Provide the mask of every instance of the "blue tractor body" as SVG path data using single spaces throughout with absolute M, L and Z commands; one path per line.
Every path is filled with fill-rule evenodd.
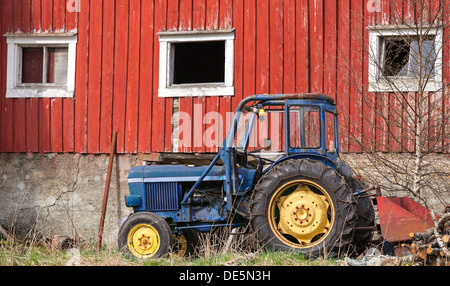
M 248 225 L 252 215 L 250 210 L 259 196 L 254 194 L 255 188 L 262 178 L 269 176 L 277 166 L 285 166 L 287 162 L 302 161 L 317 162 L 349 181 L 351 177 L 350 169 L 339 159 L 338 112 L 333 98 L 320 94 L 281 94 L 279 95 L 256 95 L 244 98 L 238 106 L 229 132 L 222 144 L 218 153 L 208 166 L 173 165 L 154 165 L 138 166 L 131 169 L 128 179 L 130 194 L 125 197 L 126 206 L 133 208 L 134 214 L 151 213 L 163 219 L 170 227 L 172 234 L 177 237 L 186 231 L 209 232 L 212 228 L 224 226 L 231 228 Z M 283 155 L 274 160 L 264 158 L 259 154 L 249 150 L 248 146 L 255 122 L 272 108 L 276 108 L 277 112 L 284 114 L 283 135 L 286 138 Z M 236 145 L 236 134 L 240 117 L 244 112 L 251 114 L 243 139 Z M 326 202 L 332 200 L 334 195 L 317 195 L 320 184 L 316 184 L 317 190 L 312 186 L 309 191 L 304 191 L 312 198 L 309 202 L 327 197 Z M 334 218 L 323 219 L 321 227 L 326 230 L 333 225 Z M 298 231 L 285 226 L 280 236 L 295 235 Z M 294 197 L 291 190 L 279 196 L 278 200 Z M 298 236 L 299 249 L 311 242 Z M 257 166 L 248 164 L 249 156 L 258 162 Z M 280 210 L 274 211 L 277 216 L 285 208 L 279 205 Z M 316 138 L 314 144 L 310 143 L 312 135 Z M 130 225 L 126 231 L 132 232 Z M 272 228 L 281 229 L 281 225 Z M 133 248 L 129 241 L 128 247 Z M 297 192 L 302 188 L 297 187 Z M 295 218 L 300 218 L 300 213 Z M 310 119 L 314 114 L 314 120 Z M 289 242 L 284 243 L 289 246 Z
M 153 212 L 175 223 L 189 223 L 191 228 L 201 231 L 208 231 L 217 225 L 246 223 L 245 216 L 249 214 L 247 204 L 253 188 L 256 183 L 255 179 L 261 176 L 279 163 L 291 159 L 300 159 L 305 158 L 319 161 L 335 169 L 342 168 L 338 158 L 339 151 L 337 110 L 333 99 L 325 95 L 318 94 L 308 95 L 255 95 L 244 100 L 237 108 L 231 130 L 221 146 L 220 151 L 209 166 L 163 165 L 138 166 L 131 169 L 128 177 L 130 194 L 125 199 L 127 207 L 132 207 L 135 212 Z M 316 148 L 307 148 L 296 146 L 290 146 L 289 141 L 285 140 L 287 152 L 283 157 L 273 162 L 257 175 L 258 170 L 244 167 L 237 167 L 233 160 L 233 144 L 239 119 L 247 104 L 253 101 L 258 103 L 252 107 L 256 112 L 268 106 L 279 106 L 284 109 L 285 119 L 289 124 L 290 108 L 299 106 L 318 108 L 320 116 L 320 134 L 325 134 L 325 117 L 326 111 L 334 116 L 335 131 L 333 140 L 335 148 L 334 152 L 328 152 L 324 136 L 320 136 L 320 145 Z M 215 191 L 221 199 L 211 201 L 207 203 L 200 198 L 195 198 L 194 193 L 202 184 L 215 187 Z M 248 126 L 243 143 L 248 143 L 253 126 Z M 236 209 L 240 215 L 234 216 L 236 222 L 230 222 L 229 213 Z M 288 125 L 285 129 L 285 138 L 290 138 L 290 129 Z M 220 160 L 222 164 L 218 166 Z

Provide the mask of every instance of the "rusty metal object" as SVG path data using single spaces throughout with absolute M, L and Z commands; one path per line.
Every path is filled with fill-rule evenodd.
M 380 196 L 376 198 L 378 207 L 378 211 L 380 223 L 381 233 L 384 239 L 390 242 L 396 242 L 408 240 L 410 239 L 409 233 L 417 233 L 424 232 L 428 229 L 434 227 L 433 219 L 430 214 L 430 211 L 410 198 L 406 197 L 386 197 Z
M 110 153 L 108 169 L 107 176 L 104 193 L 103 203 L 100 221 L 99 231 L 98 233 L 97 252 L 99 251 L 102 241 L 103 232 L 105 216 L 106 214 L 106 210 L 109 192 L 111 176 L 114 157 L 116 149 L 117 139 L 117 131 L 113 132 L 113 136 L 111 144 L 111 149 Z

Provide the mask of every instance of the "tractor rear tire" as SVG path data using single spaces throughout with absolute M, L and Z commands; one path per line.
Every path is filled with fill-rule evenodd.
M 253 193 L 250 208 L 250 223 L 262 246 L 276 251 L 281 250 L 293 250 L 310 257 L 316 258 L 322 256 L 334 257 L 346 254 L 352 242 L 357 219 L 357 212 L 356 201 L 344 178 L 331 168 L 318 161 L 306 159 L 293 159 L 280 163 L 267 172 L 258 182 Z
M 198 253 L 199 241 L 199 236 L 197 232 L 191 229 L 184 229 L 181 234 L 177 235 L 178 234 L 173 234 L 174 242 L 172 249 L 172 253 L 174 256 L 186 258 L 191 257 L 196 257 Z
M 124 252 L 127 256 L 130 255 L 135 258 L 144 260 L 152 258 L 160 258 L 168 255 L 173 244 L 173 238 L 171 230 L 168 224 L 163 218 L 156 214 L 148 212 L 140 212 L 132 215 L 123 223 L 119 231 L 118 240 L 119 249 Z
M 358 219 L 356 228 L 366 228 L 375 226 L 375 212 L 371 197 L 360 196 L 355 199 L 357 199 Z M 357 230 L 355 232 L 353 245 L 355 246 L 357 254 L 362 254 L 373 239 L 373 230 Z M 366 187 L 364 183 L 354 178 L 348 180 L 348 184 L 352 190 L 353 193 L 363 189 Z

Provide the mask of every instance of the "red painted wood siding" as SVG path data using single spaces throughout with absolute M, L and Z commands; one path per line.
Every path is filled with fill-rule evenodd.
M 6 99 L 6 38 L 1 36 L 0 44 L 0 152 L 50 152 L 109 153 L 112 131 L 118 130 L 117 151 L 123 153 L 172 152 L 172 125 L 171 120 L 174 103 L 173 98 L 158 98 L 159 45 L 157 31 L 235 29 L 235 96 L 179 98 L 180 111 L 190 114 L 193 133 L 181 135 L 194 147 L 179 148 L 183 152 L 215 152 L 229 128 L 229 122 L 221 122 L 222 130 L 216 130 L 211 142 L 206 142 L 192 134 L 202 134 L 215 123 L 214 117 L 203 125 L 203 115 L 214 110 L 225 121 L 242 98 L 257 93 L 323 92 L 336 98 L 340 110 L 342 130 L 373 145 L 379 140 L 385 140 L 394 151 L 412 151 L 399 148 L 398 138 L 413 148 L 413 138 L 400 128 L 394 128 L 391 134 L 369 127 L 361 116 L 366 116 L 370 122 L 383 126 L 378 114 L 365 105 L 357 88 L 367 84 L 367 63 L 357 36 L 363 34 L 367 40 L 367 26 L 378 23 L 389 24 L 392 11 L 386 0 L 381 1 L 381 12 L 368 12 L 366 0 L 129 0 L 81 0 L 79 13 L 66 10 L 67 0 L 0 0 L 0 35 L 10 32 L 61 32 L 77 30 L 78 35 L 75 98 Z M 396 116 L 400 104 L 389 94 L 368 94 L 377 100 L 378 111 Z M 362 149 L 346 136 L 341 136 L 341 146 L 344 151 L 358 152 Z M 412 14 L 400 1 L 395 1 L 406 19 Z M 449 42 L 444 48 L 444 61 L 448 62 Z M 352 83 L 347 76 L 353 72 L 359 80 Z M 450 73 L 447 64 L 444 69 L 444 78 L 448 80 Z M 449 102 L 444 102 L 441 112 L 448 113 Z M 449 138 L 445 138 L 438 144 L 450 144 Z

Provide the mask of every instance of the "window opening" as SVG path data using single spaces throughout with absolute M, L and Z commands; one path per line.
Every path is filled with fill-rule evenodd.
M 225 41 L 210 41 L 208 42 L 196 42 L 178 43 L 174 44 L 175 57 L 174 57 L 173 84 L 213 83 L 223 83 L 225 80 Z
M 421 59 L 422 75 L 435 75 L 435 69 L 436 55 L 434 47 L 434 37 L 430 37 L 422 41 L 422 52 L 419 51 L 419 41 L 417 37 L 404 38 L 390 37 L 386 37 L 385 42 L 384 75 L 387 76 L 408 77 L 417 76 L 419 73 L 419 52 L 421 55 Z

